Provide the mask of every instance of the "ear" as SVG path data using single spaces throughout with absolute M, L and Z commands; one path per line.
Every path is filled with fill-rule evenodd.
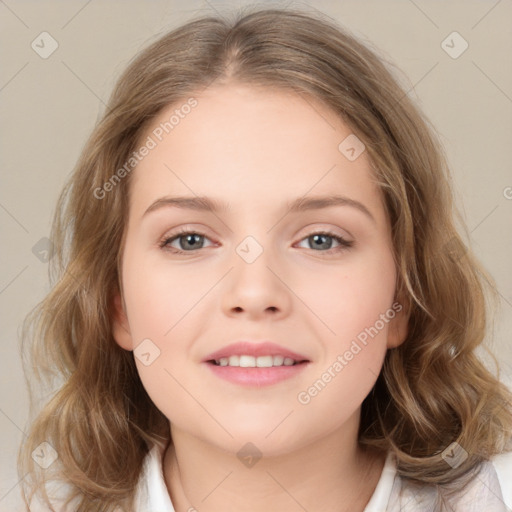
M 112 299 L 113 310 L 112 315 L 112 334 L 117 344 L 122 348 L 129 351 L 133 350 L 133 342 L 126 313 L 126 308 L 122 299 L 119 291 L 116 291 Z
M 406 300 L 395 300 L 391 309 L 395 312 L 395 316 L 390 320 L 389 324 L 387 342 L 387 349 L 395 348 L 402 344 L 405 340 L 408 334 L 409 330 L 408 326 L 410 314 L 410 306 Z

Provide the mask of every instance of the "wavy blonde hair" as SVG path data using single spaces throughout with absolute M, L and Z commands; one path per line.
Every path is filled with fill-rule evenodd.
M 483 342 L 487 327 L 486 289 L 492 298 L 491 279 L 478 264 L 456 230 L 453 219 L 461 220 L 453 205 L 449 174 L 443 150 L 432 129 L 390 70 L 392 65 L 348 32 L 322 16 L 295 9 L 253 9 L 237 12 L 234 20 L 211 16 L 195 19 L 159 38 L 133 59 L 116 84 L 103 117 L 95 127 L 57 203 L 51 237 L 56 250 L 51 267 L 52 291 L 27 317 L 22 334 L 27 378 L 31 387 L 31 408 L 35 411 L 37 390 L 52 389 L 38 412 L 31 415 L 29 433 L 19 452 L 20 477 L 25 476 L 23 494 L 27 507 L 34 494 L 46 497 L 46 484 L 52 480 L 66 482 L 76 511 L 131 509 L 144 458 L 153 443 L 169 441 L 168 421 L 147 396 L 138 375 L 132 353 L 122 350 L 113 340 L 111 322 L 113 293 L 120 288 L 120 266 L 128 208 L 130 173 L 100 201 L 94 194 L 126 162 L 150 123 L 163 108 L 177 103 L 213 83 L 235 82 L 288 90 L 319 100 L 337 114 L 364 143 L 384 198 L 391 224 L 398 278 L 397 292 L 410 314 L 407 341 L 387 353 L 381 374 L 361 408 L 360 444 L 395 452 L 400 476 L 422 483 L 445 484 L 471 472 L 485 459 L 510 448 L 512 421 L 509 390 L 482 365 L 474 350 Z M 45 440 L 57 451 L 59 459 L 45 471 L 33 462 L 31 452 Z M 448 466 L 440 453 L 456 440 L 470 455 L 456 470 Z

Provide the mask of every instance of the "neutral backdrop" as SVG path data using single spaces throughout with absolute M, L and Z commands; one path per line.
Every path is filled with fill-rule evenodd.
M 21 510 L 15 460 L 17 449 L 25 434 L 28 403 L 19 354 L 19 326 L 26 313 L 49 292 L 48 267 L 44 257 L 44 247 L 57 197 L 106 101 L 116 78 L 133 55 L 160 35 L 198 14 L 224 13 L 250 2 L 184 1 L 100 1 L 26 1 L 0 0 L 0 43 L 2 47 L 0 74 L 1 137 L 0 142 L 0 210 L 1 238 L 0 305 L 2 317 L 0 373 L 0 511 Z M 512 271 L 512 23 L 512 2 L 508 0 L 428 1 L 424 0 L 326 1 L 308 2 L 273 2 L 260 5 L 294 6 L 321 11 L 342 24 L 403 71 L 406 89 L 419 103 L 436 128 L 446 148 L 455 181 L 457 200 L 467 222 L 470 245 L 495 279 L 501 299 L 501 308 L 497 315 L 494 337 L 489 340 L 507 376 L 512 375 Z M 52 40 L 41 32 L 49 33 L 59 47 L 45 59 L 40 54 L 51 49 Z

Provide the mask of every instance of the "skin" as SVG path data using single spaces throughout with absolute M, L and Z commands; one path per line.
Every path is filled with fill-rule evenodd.
M 374 385 L 387 350 L 402 343 L 408 331 L 405 310 L 395 316 L 307 405 L 299 402 L 296 395 L 312 386 L 364 329 L 372 326 L 395 302 L 396 273 L 389 222 L 381 194 L 372 177 L 370 163 L 365 152 L 351 162 L 337 148 L 352 131 L 335 114 L 316 101 L 293 93 L 231 83 L 212 86 L 196 97 L 198 104 L 137 166 L 131 175 L 130 204 L 122 266 L 123 297 L 116 295 L 113 334 L 119 346 L 131 351 L 148 337 L 161 353 L 148 367 L 135 357 L 141 381 L 155 405 L 169 418 L 172 441 L 162 461 L 167 487 L 176 510 L 227 511 L 363 511 L 381 475 L 385 455 L 363 450 L 356 442 L 361 404 Z M 312 362 L 295 377 L 264 388 L 245 388 L 219 378 L 201 361 L 211 352 L 240 339 L 256 341 L 271 340 L 306 356 Z M 230 210 L 215 213 L 165 206 L 142 216 L 151 203 L 165 195 L 205 196 L 230 203 Z M 292 213 L 287 211 L 286 202 L 300 197 L 339 194 L 362 203 L 374 218 L 349 205 Z M 180 226 L 206 235 L 187 244 L 187 237 L 175 238 L 169 245 L 189 252 L 181 256 L 159 247 L 159 240 L 172 237 Z M 254 236 L 264 252 L 250 265 L 235 250 L 247 236 Z M 263 454 L 252 468 L 241 463 L 236 453 L 249 441 Z M 338 242 L 328 237 L 317 247 L 309 236 L 327 229 L 355 244 L 337 252 Z M 153 121 L 142 141 L 180 105 L 171 105 Z

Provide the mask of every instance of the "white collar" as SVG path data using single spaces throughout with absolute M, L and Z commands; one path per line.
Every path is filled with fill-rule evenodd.
M 392 452 L 388 452 L 381 475 L 373 494 L 363 512 L 382 512 L 386 510 L 391 494 L 397 471 L 396 461 Z
M 163 473 L 163 458 L 165 445 L 155 444 L 151 449 L 144 460 L 142 473 L 137 486 L 135 505 L 134 510 L 142 512 L 175 512 L 166 485 Z
M 162 464 L 163 454 L 165 449 L 164 445 L 155 444 L 145 458 L 141 477 L 138 484 L 136 493 L 135 508 L 138 512 L 175 512 L 166 485 L 163 473 Z M 390 451 L 387 455 L 381 476 L 370 500 L 364 510 L 364 512 L 382 512 L 386 510 L 394 483 L 396 472 L 396 463 L 394 457 Z

